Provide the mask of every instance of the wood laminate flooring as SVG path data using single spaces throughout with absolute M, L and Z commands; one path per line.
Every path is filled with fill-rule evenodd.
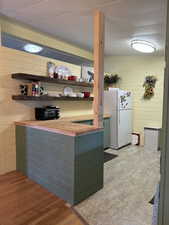
M 0 176 L 0 225 L 86 225 L 85 221 L 71 208 L 61 199 L 50 193 L 39 185 L 29 179 L 25 176 L 18 172 L 12 172 L 5 175 Z

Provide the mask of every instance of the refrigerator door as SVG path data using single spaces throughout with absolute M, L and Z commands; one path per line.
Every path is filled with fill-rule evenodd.
M 128 144 L 131 143 L 132 139 L 132 110 L 122 110 L 118 111 L 118 148 L 119 148 Z
M 110 91 L 104 91 L 104 113 L 112 114 L 114 110 L 115 111 L 117 110 L 118 102 L 118 91 L 116 90 L 112 90 Z
M 118 149 L 118 111 L 112 111 L 110 125 L 110 136 L 111 134 L 110 139 L 110 147 L 114 149 Z
M 114 89 L 114 88 L 108 91 L 104 91 L 104 113 L 107 113 L 111 115 L 110 128 L 110 146 L 114 149 L 116 149 L 118 146 L 118 113 L 118 107 L 119 103 L 118 98 L 118 89 Z
M 111 119 L 111 132 L 110 130 L 111 136 L 111 146 L 113 149 L 117 149 L 130 143 L 131 143 L 132 135 L 132 107 L 132 101 L 131 92 L 124 91 L 116 88 L 110 88 L 109 91 L 104 91 L 104 113 L 108 113 L 112 116 Z
M 127 91 L 119 90 L 119 109 L 121 110 L 132 109 L 132 97 L 131 92 Z

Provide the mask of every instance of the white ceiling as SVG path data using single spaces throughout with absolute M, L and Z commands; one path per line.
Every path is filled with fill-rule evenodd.
M 93 9 L 99 8 L 104 12 L 106 17 L 105 34 L 105 53 L 108 55 L 131 55 L 140 54 L 130 48 L 130 41 L 133 39 L 141 39 L 149 41 L 155 44 L 158 49 L 157 54 L 161 55 L 164 54 L 165 36 L 166 0 L 11 0 L 0 0 L 0 13 L 32 26 L 37 29 L 48 33 L 68 42 L 90 50 L 92 49 L 93 41 L 93 24 L 92 15 Z

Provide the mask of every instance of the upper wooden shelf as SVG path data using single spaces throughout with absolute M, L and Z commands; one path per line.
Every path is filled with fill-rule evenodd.
M 88 83 L 84 82 L 79 82 L 67 80 L 61 80 L 53 78 L 51 78 L 43 76 L 34 75 L 22 73 L 14 73 L 16 74 L 12 74 L 12 78 L 15 79 L 24 80 L 35 81 L 39 81 L 49 83 L 62 84 L 76 86 L 89 87 L 93 87 L 93 84 Z

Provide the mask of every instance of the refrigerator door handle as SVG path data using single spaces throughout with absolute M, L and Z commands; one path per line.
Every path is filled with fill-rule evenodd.
M 120 103 L 120 99 L 119 97 L 119 101 L 118 108 L 119 106 L 118 113 L 118 117 L 119 119 L 118 120 L 120 125 L 120 107 L 121 107 Z

